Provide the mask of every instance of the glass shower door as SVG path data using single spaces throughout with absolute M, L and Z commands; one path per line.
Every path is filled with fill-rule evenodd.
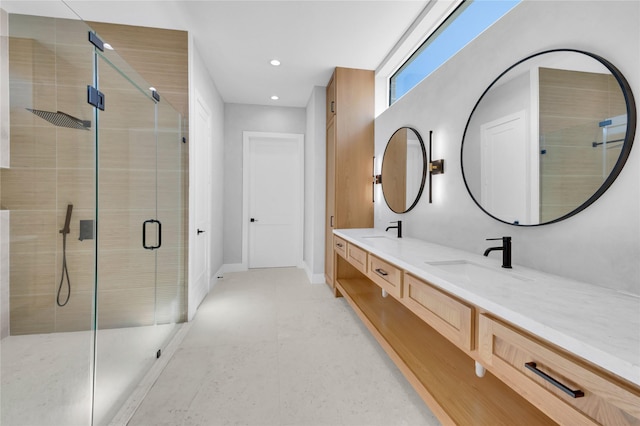
M 7 288 L 2 288 L 2 328 L 0 335 L 0 425 L 87 425 L 91 420 L 93 361 L 93 322 L 95 246 L 91 239 L 80 240 L 81 225 L 95 220 L 95 125 L 92 107 L 86 103 L 86 86 L 93 81 L 93 50 L 87 41 L 88 26 L 71 15 L 71 19 L 9 14 L 8 19 L 10 31 L 4 41 L 2 55 L 9 54 L 10 150 L 10 167 L 0 170 L 1 179 L 0 208 L 8 217 L 7 241 L 9 253 Z M 64 5 L 60 3 L 59 16 L 70 15 Z
M 164 203 L 158 191 L 158 181 L 165 177 L 159 168 L 159 158 L 164 158 L 159 149 L 159 109 L 146 84 L 115 52 L 104 51 L 96 55 L 97 87 L 105 95 L 105 111 L 97 110 L 98 145 L 97 172 L 97 218 L 97 287 L 94 425 L 106 424 L 115 416 L 154 362 L 173 332 L 180 317 L 168 313 L 180 309 L 181 299 L 175 298 L 180 281 L 179 277 L 172 281 L 173 286 L 165 286 L 166 269 L 180 261 L 168 249 L 179 236 L 174 220 L 163 222 L 158 212 L 160 203 Z M 179 120 L 174 116 L 172 132 L 179 132 Z M 158 263 L 158 256 L 165 257 Z
M 157 219 L 162 223 L 162 247 L 156 251 L 157 261 L 156 283 L 157 287 L 156 308 L 156 323 L 162 325 L 182 322 L 186 315 L 184 262 L 185 217 L 184 206 L 186 205 L 184 188 L 188 169 L 188 157 L 182 137 L 182 116 L 169 104 L 161 100 L 156 106 L 157 112 L 156 138 L 157 144 L 157 178 L 156 182 L 157 204 Z
M 187 148 L 181 141 L 181 117 L 166 100 L 154 101 L 148 84 L 114 51 L 97 52 L 88 39 L 89 26 L 60 1 L 60 16 L 69 15 L 69 19 L 13 14 L 0 14 L 0 23 L 9 25 L 9 34 L 0 31 L 3 56 L 8 54 L 8 69 L 11 155 L 9 167 L 0 169 L 1 250 L 3 257 L 0 309 L 0 425 L 71 425 L 106 424 L 115 417 L 126 424 L 121 408 L 127 400 L 185 318 L 184 260 L 184 193 Z M 105 94 L 105 111 L 99 111 L 87 102 L 87 85 L 96 86 Z

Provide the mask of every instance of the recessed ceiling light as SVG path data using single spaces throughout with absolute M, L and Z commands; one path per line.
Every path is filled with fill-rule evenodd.
M 270 62 L 271 65 L 275 66 L 279 66 L 281 63 L 280 61 L 276 59 L 272 59 Z
M 270 99 L 274 100 L 278 100 L 280 98 L 276 95 L 274 95 L 270 97 L 272 98 Z
M 154 91 L 156 91 L 156 88 L 154 87 L 149 87 L 149 90 Z

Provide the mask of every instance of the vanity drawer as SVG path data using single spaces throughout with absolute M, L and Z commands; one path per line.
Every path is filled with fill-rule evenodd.
M 382 260 L 373 255 L 369 255 L 369 266 L 368 277 L 389 294 L 400 300 L 402 294 L 402 271 L 393 265 Z
M 445 293 L 430 284 L 406 273 L 404 282 L 402 300 L 403 304 L 424 321 L 453 343 L 464 350 L 472 351 L 473 308 Z
M 334 248 L 336 252 L 337 253 L 344 258 L 347 259 L 347 242 L 343 239 L 339 237 L 334 235 Z
M 367 252 L 360 248 L 348 242 L 347 247 L 347 253 L 346 260 L 350 263 L 357 269 L 366 275 L 367 269 Z
M 561 352 L 525 333 L 486 315 L 479 315 L 479 356 L 484 366 L 510 385 L 557 422 L 569 425 L 640 425 L 640 388 L 617 379 L 568 354 Z

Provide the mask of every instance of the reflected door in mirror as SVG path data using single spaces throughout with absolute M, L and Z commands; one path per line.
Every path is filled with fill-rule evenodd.
M 537 204 L 528 202 L 537 189 L 537 174 L 531 177 L 531 168 L 527 166 L 529 147 L 529 139 L 526 133 L 526 117 L 524 110 L 481 125 L 481 178 L 482 184 L 481 199 L 482 205 L 500 217 L 511 223 L 517 223 L 524 221 L 529 224 L 533 217 L 537 218 L 538 213 Z

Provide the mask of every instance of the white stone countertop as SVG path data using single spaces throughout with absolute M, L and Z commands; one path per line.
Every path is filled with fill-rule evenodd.
M 334 229 L 336 235 L 372 253 L 466 301 L 488 311 L 505 320 L 625 379 L 640 386 L 640 296 L 621 292 L 545 273 L 516 265 L 511 269 L 501 268 L 502 255 L 500 251 L 491 253 L 488 257 L 412 238 L 395 239 L 395 230 L 386 233 L 381 229 Z M 500 241 L 495 241 L 496 246 L 502 245 Z

